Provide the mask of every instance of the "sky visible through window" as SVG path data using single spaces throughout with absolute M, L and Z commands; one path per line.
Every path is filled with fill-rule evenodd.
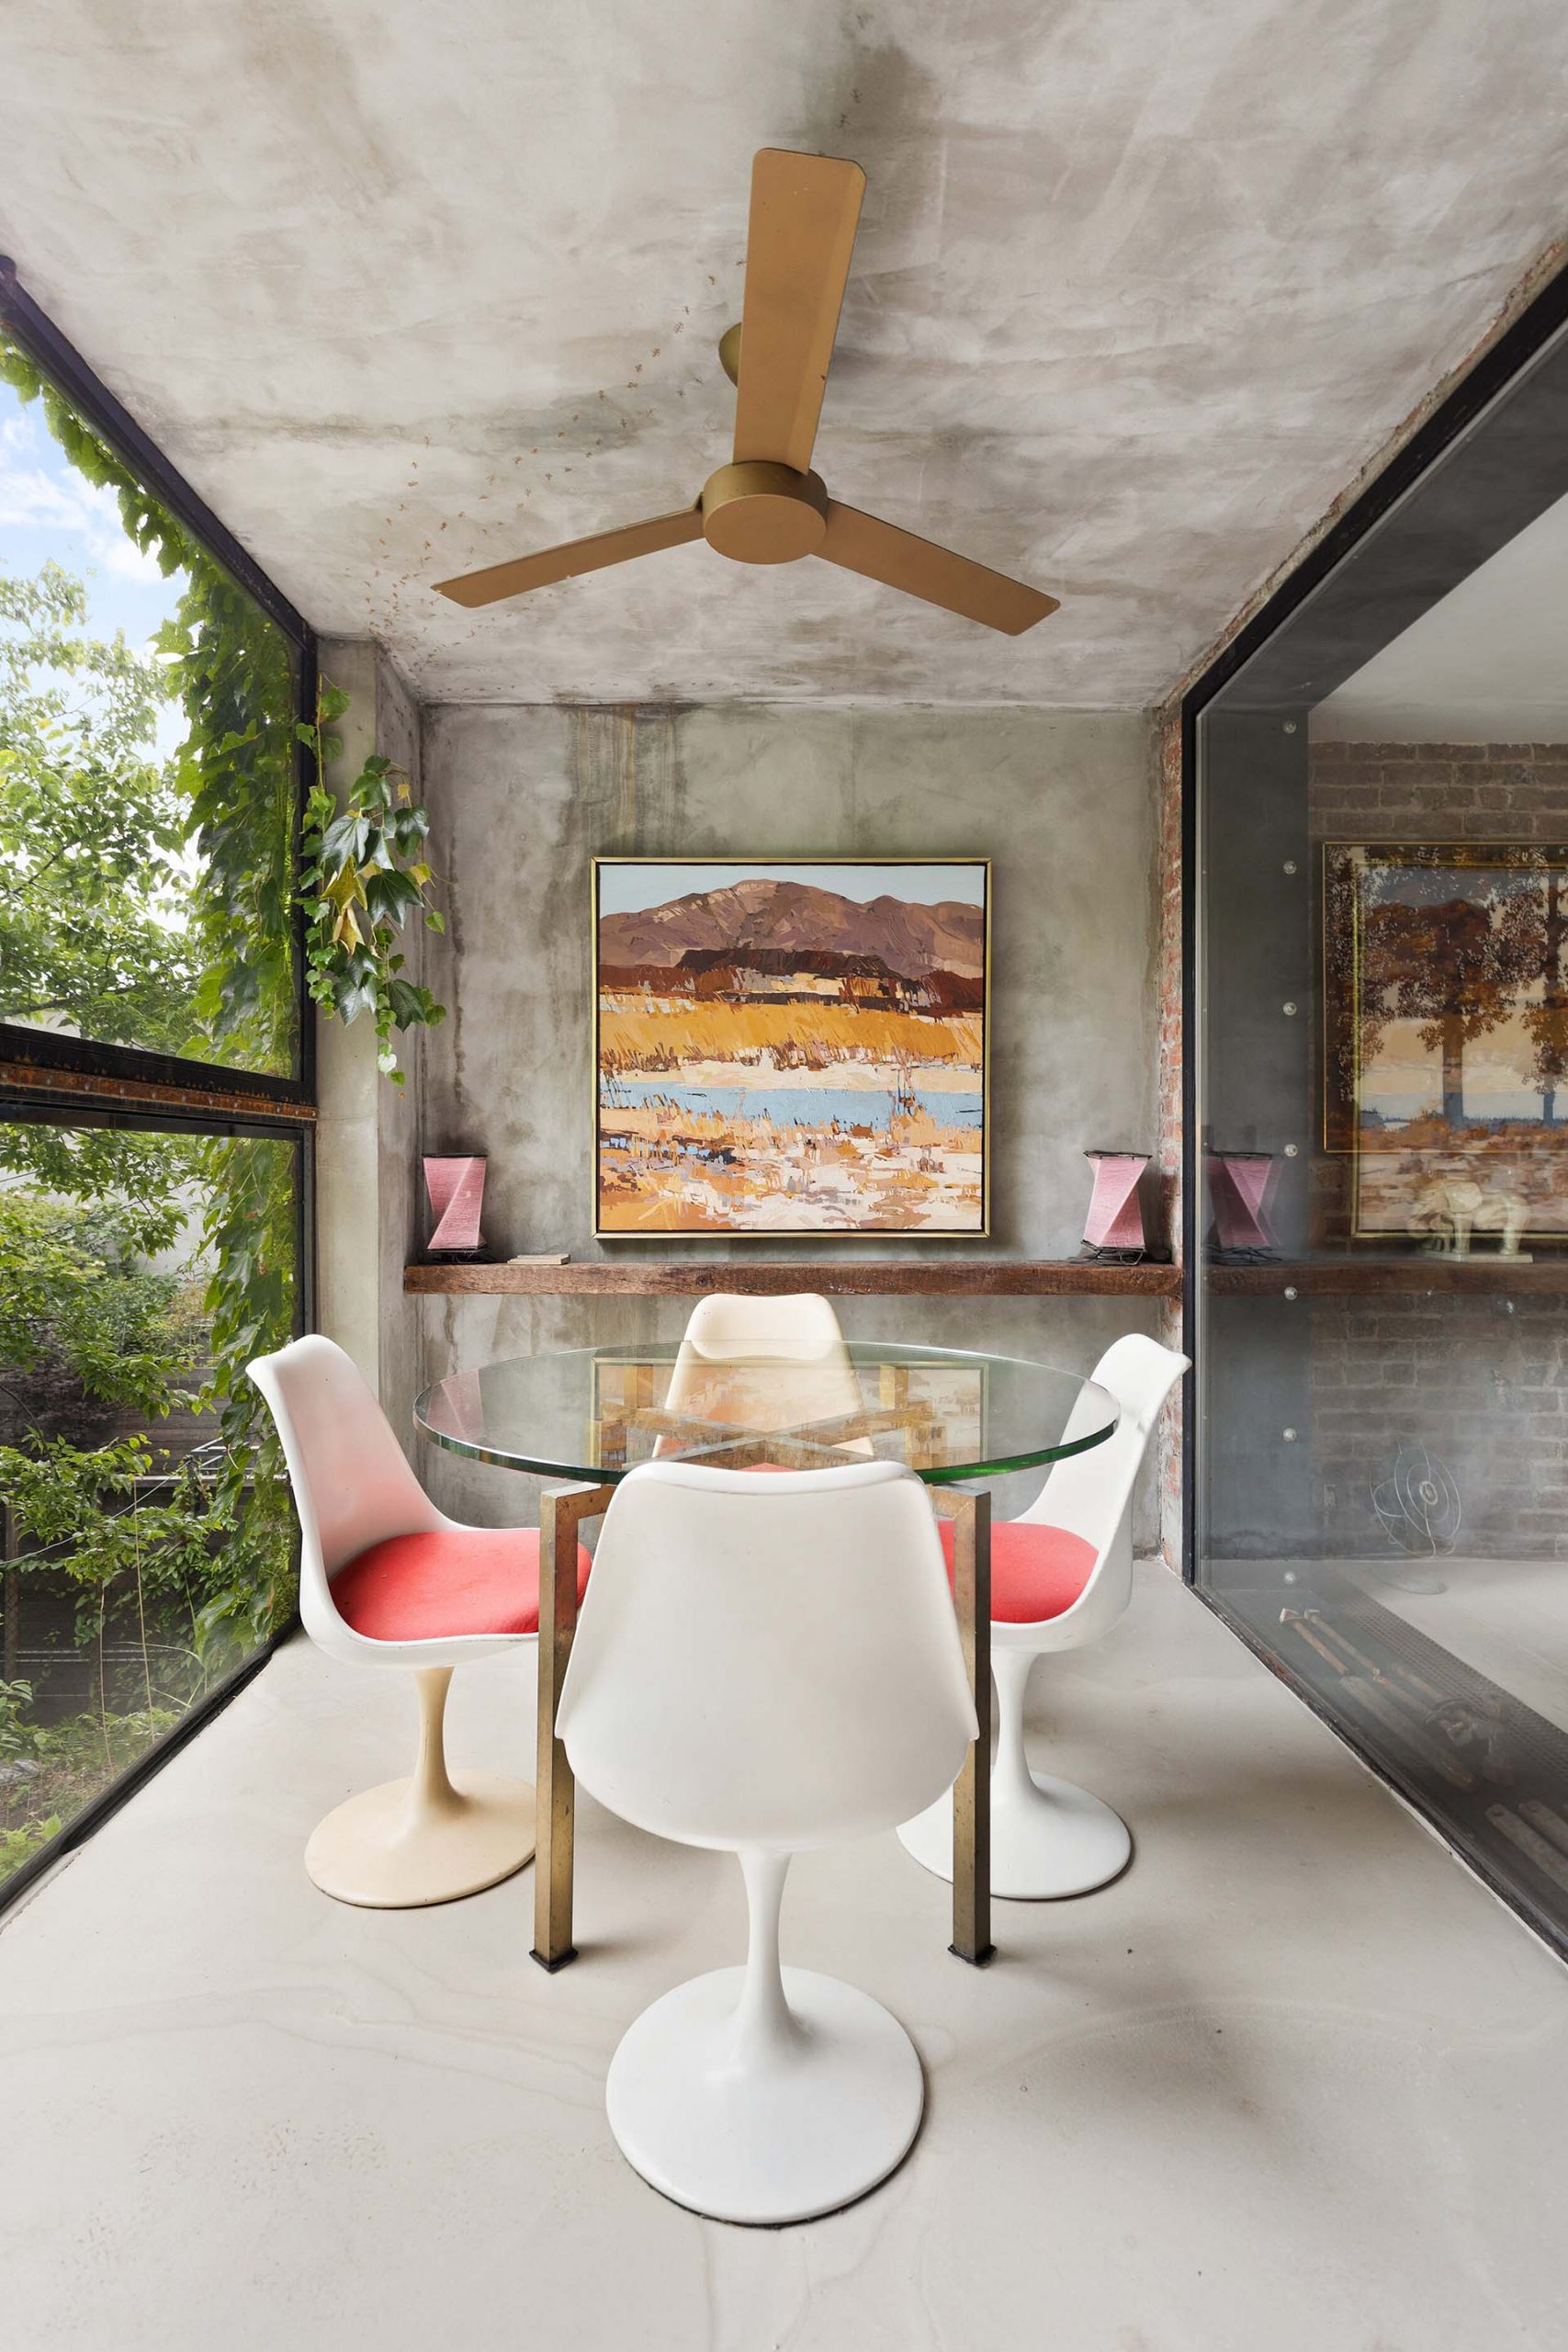
M 174 616 L 187 582 L 183 571 L 164 579 L 153 558 L 139 549 L 122 527 L 114 492 L 89 483 L 73 470 L 48 430 L 39 403 L 25 404 L 11 386 L 0 381 L 0 568 L 15 576 L 34 577 L 51 559 L 85 582 L 90 634 L 107 639 L 122 630 L 130 647 L 143 649 L 161 625 Z M 156 750 L 166 757 L 183 741 L 186 725 L 178 706 L 171 703 L 159 722 Z

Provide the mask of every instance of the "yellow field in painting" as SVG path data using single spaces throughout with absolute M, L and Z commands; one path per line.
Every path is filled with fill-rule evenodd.
M 982 1140 L 978 1128 L 942 1117 L 944 1093 L 979 1093 L 984 1064 L 984 1018 L 978 1012 L 932 1015 L 839 1001 L 694 1001 L 606 990 L 600 995 L 600 1229 L 616 1231 L 980 1231 L 984 1228 Z M 720 1111 L 700 1108 L 690 1098 L 733 1086 L 741 1099 Z M 824 1091 L 851 1106 L 829 1123 L 809 1109 Z M 617 1081 L 637 1079 L 641 1102 L 617 1102 Z M 916 1105 L 923 1070 L 931 1108 Z
M 768 1119 L 738 1120 L 656 1102 L 633 1109 L 604 1110 L 600 1185 L 600 1228 L 614 1231 L 982 1231 L 984 1219 L 980 1137 L 974 1128 L 943 1125 L 921 1110 L 897 1115 L 883 1132 L 829 1131 Z
M 682 1065 L 725 1060 L 754 1065 L 766 1056 L 775 1069 L 830 1069 L 835 1064 L 902 1061 L 982 1067 L 983 1022 L 980 1013 L 954 1013 L 941 1018 L 847 1005 L 754 1002 L 649 1008 L 625 995 L 601 997 L 599 1047 L 602 1072 L 672 1071 Z

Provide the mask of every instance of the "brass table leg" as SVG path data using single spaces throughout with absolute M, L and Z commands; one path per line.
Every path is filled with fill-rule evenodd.
M 979 1731 L 953 1790 L 953 1953 L 979 1966 L 995 1956 L 990 1929 L 990 1741 L 991 1719 L 990 1630 L 990 1494 L 964 1495 L 939 1487 L 931 1490 L 937 1509 L 954 1521 L 954 1601 Z
M 552 1973 L 576 1957 L 572 1940 L 574 1831 L 574 1786 L 570 1765 L 554 1727 L 577 1618 L 576 1554 L 581 1524 L 607 1510 L 614 1487 L 581 1484 L 545 1493 L 541 1498 L 536 1796 L 535 1922 L 532 1958 Z

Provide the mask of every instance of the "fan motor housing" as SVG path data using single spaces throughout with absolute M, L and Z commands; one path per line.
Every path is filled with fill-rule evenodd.
M 772 461 L 751 460 L 730 463 L 717 469 L 704 486 L 700 501 L 705 538 L 716 551 L 742 563 L 767 564 L 793 561 L 819 549 L 827 533 L 828 494 L 821 478 Z

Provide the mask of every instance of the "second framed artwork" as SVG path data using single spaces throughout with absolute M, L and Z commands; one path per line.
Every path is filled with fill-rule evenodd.
M 1568 1232 L 1568 845 L 1478 842 L 1461 843 L 1326 843 L 1323 851 L 1325 1149 L 1349 1155 L 1348 1230 L 1351 1240 L 1421 1241 L 1428 1250 L 1452 1248 L 1461 1231 L 1502 1234 L 1512 1255 L 1525 1235 L 1560 1242 Z
M 989 862 L 986 860 L 697 860 L 604 857 L 593 862 L 596 1233 L 600 1236 L 984 1236 L 988 1230 Z

